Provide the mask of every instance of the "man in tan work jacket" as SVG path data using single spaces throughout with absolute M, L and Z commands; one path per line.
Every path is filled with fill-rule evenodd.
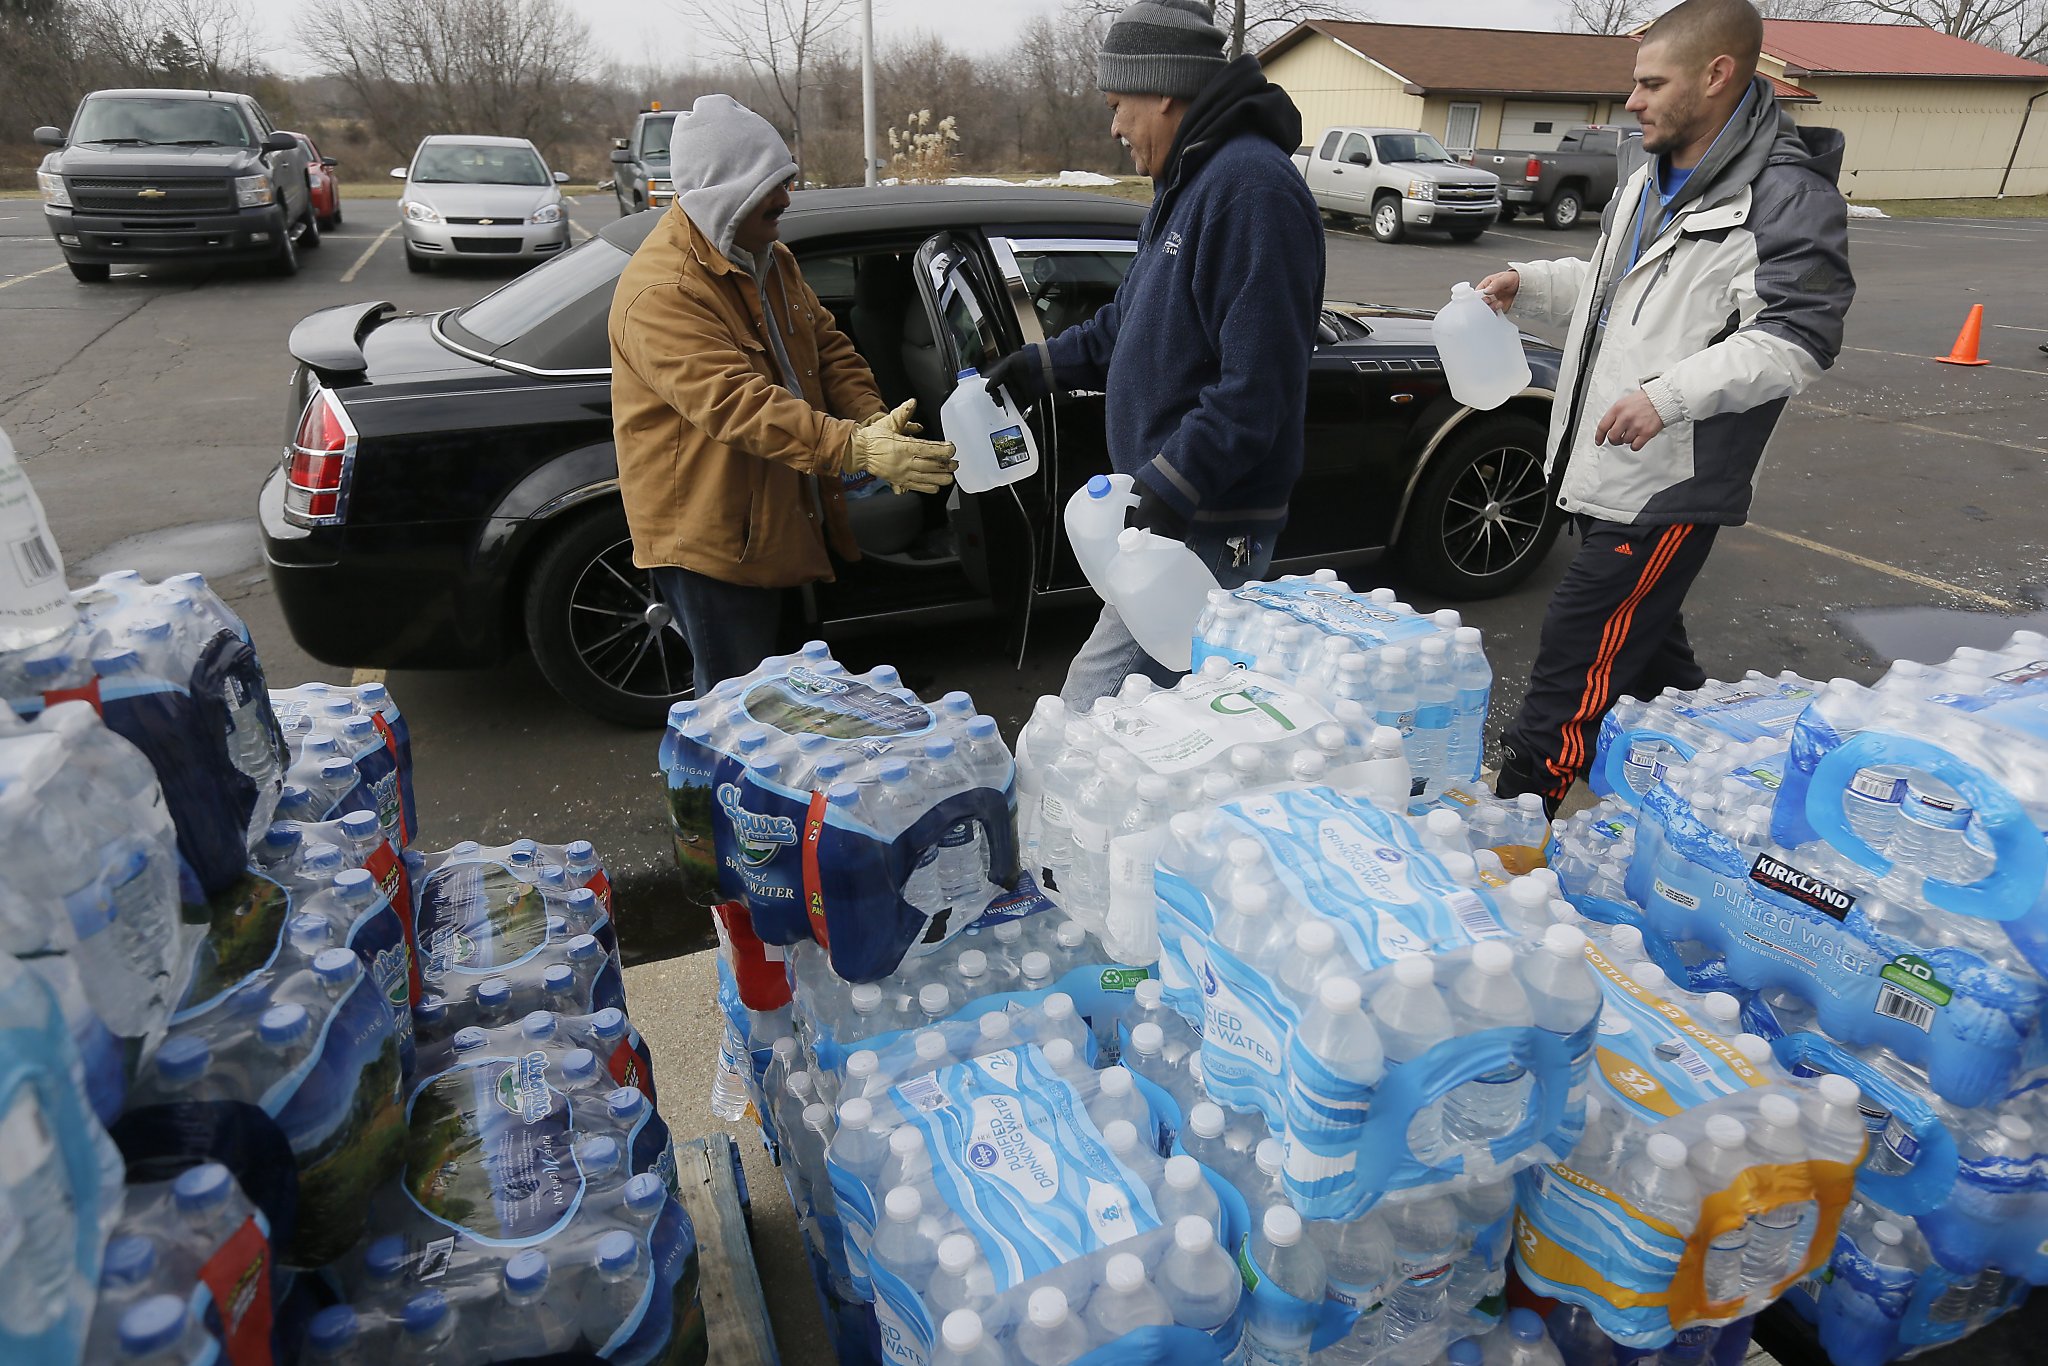
M 698 696 L 725 678 L 746 673 L 777 649 L 784 589 L 833 577 L 831 554 L 858 559 L 844 507 L 842 476 L 871 473 L 897 491 L 934 492 L 952 482 L 952 446 L 918 438 L 910 404 L 885 412 L 872 372 L 804 281 L 792 255 L 776 238 L 797 169 L 774 127 L 726 95 L 707 95 L 676 120 L 670 151 L 678 194 L 621 276 L 609 315 L 615 443 L 622 495 L 638 566 L 650 570 L 691 649 Z

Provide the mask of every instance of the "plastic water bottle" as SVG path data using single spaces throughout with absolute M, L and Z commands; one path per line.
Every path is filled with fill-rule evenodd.
M 1297 1027 L 1298 1044 L 1338 1077 L 1363 1087 L 1376 1086 L 1385 1074 L 1386 1056 L 1378 1033 L 1361 1008 L 1361 989 L 1357 980 L 1346 975 L 1325 978 L 1317 988 L 1316 1000 Z
M 1494 674 L 1481 644 L 1481 633 L 1477 628 L 1461 626 L 1455 630 L 1450 664 L 1455 687 L 1454 716 L 1446 765 L 1447 775 L 1452 782 L 1472 782 L 1478 777 L 1483 763 L 1485 728 Z
M 940 1324 L 940 1339 L 932 1360 L 932 1366 L 1007 1366 L 1007 1358 L 990 1336 L 980 1314 L 972 1309 L 962 1308 L 946 1313 Z
M 1468 281 L 1453 285 L 1449 303 L 1437 311 L 1432 322 L 1432 339 L 1442 360 L 1446 381 L 1458 403 L 1482 411 L 1495 409 L 1530 385 L 1531 372 L 1517 326 L 1490 306 Z
M 1671 1343 L 1664 1347 L 1654 1358 L 1655 1366 L 1707 1366 L 1720 1331 L 1718 1325 L 1694 1325 L 1679 1331 Z
M 1453 1020 L 1440 992 L 1435 988 L 1435 961 L 1423 954 L 1410 954 L 1395 961 L 1391 980 L 1379 988 L 1372 997 L 1370 1012 L 1389 1066 L 1413 1061 L 1453 1036 Z M 1420 1163 L 1433 1164 L 1441 1159 L 1445 1145 L 1443 1107 L 1433 1103 L 1415 1114 L 1406 1135 L 1410 1152 Z
M 1844 815 L 1852 830 L 1875 850 L 1883 851 L 1896 826 L 1908 788 L 1911 771 L 1898 765 L 1877 765 L 1858 771 L 1850 781 L 1843 797 Z
M 1185 1059 L 1180 1065 L 1168 1063 L 1163 1054 L 1164 1037 L 1159 1025 L 1147 1022 L 1133 1030 L 1123 1056 L 1122 1066 L 1151 1082 L 1184 1104 L 1187 1091 Z
M 1377 1213 L 1370 1213 L 1344 1224 L 1318 1223 L 1328 1274 L 1327 1296 L 1358 1312 L 1348 1336 L 1316 1355 L 1318 1366 L 1327 1361 L 1336 1366 L 1364 1366 L 1379 1352 L 1384 1330 L 1383 1313 L 1395 1273 L 1395 1254 L 1392 1236 Z
M 1944 783 L 1917 774 L 1907 784 L 1892 831 L 1883 852 L 1893 863 L 1892 876 L 1918 874 L 1921 880 L 1967 882 L 1974 857 L 1965 835 L 1973 814 L 1968 802 Z
M 1136 641 L 1153 659 L 1170 670 L 1185 671 L 1190 668 L 1193 631 L 1209 593 L 1219 587 L 1214 575 L 1195 552 L 1182 543 L 1139 528 L 1127 528 L 1117 536 L 1117 551 L 1107 570 L 1105 600 L 1115 607 Z
M 1071 1313 L 1066 1295 L 1056 1287 L 1042 1287 L 1029 1295 L 1024 1320 L 1016 1328 L 1013 1345 L 1016 1358 L 1027 1366 L 1065 1366 L 1087 1351 L 1091 1345 L 1088 1329 Z
M 612 1230 L 599 1236 L 583 1291 L 580 1313 L 583 1336 L 596 1343 L 606 1343 L 637 1307 L 642 1294 L 644 1275 L 640 1245 L 633 1235 L 623 1230 Z
M 1562 1355 L 1546 1334 L 1543 1320 L 1533 1309 L 1515 1308 L 1508 1312 L 1498 1332 L 1505 1335 L 1504 1351 L 1501 1357 L 1502 1366 L 1565 1366 Z
M 1458 1313 L 1504 1292 L 1511 1213 L 1515 1197 L 1512 1178 L 1471 1184 L 1449 1197 L 1459 1218 L 1459 1255 L 1455 1261 L 1448 1294 L 1451 1309 Z
M 565 1351 L 574 1345 L 578 1331 L 574 1320 L 549 1298 L 550 1269 L 548 1256 L 536 1247 L 517 1252 L 503 1264 L 501 1295 L 493 1313 L 488 1314 L 486 1331 L 493 1343 L 488 1359 L 505 1360 Z
M 1444 1317 L 1448 1307 L 1448 1295 L 1459 1224 L 1449 1200 L 1440 1197 L 1396 1202 L 1385 1206 L 1383 1214 L 1393 1243 L 1397 1280 L 1387 1300 L 1384 1335 L 1390 1345 L 1423 1334 Z
M 1255 1286 L 1243 1336 L 1244 1359 L 1248 1366 L 1300 1366 L 1308 1360 L 1310 1344 L 1327 1281 L 1327 1271 L 1321 1249 L 1305 1236 L 1301 1216 L 1289 1206 L 1267 1208 L 1250 1241 L 1250 1262 L 1258 1277 L 1306 1304 L 1305 1310 L 1260 1297 Z
M 1159 1272 L 1159 1290 L 1176 1324 L 1208 1332 L 1222 1325 L 1234 1314 L 1244 1286 L 1236 1262 L 1217 1242 L 1214 1223 L 1200 1216 L 1186 1215 L 1173 1222 L 1173 1242 L 1163 1257 Z
M 1090 1296 L 1085 1318 L 1100 1342 L 1113 1342 L 1128 1333 L 1147 1326 L 1172 1326 L 1176 1319 L 1161 1293 L 1149 1283 L 1143 1261 L 1137 1255 L 1122 1253 L 1111 1256 L 1103 1268 L 1102 1283 Z
M 1705 1122 L 1706 1139 L 1693 1149 L 1692 1162 L 1702 1193 L 1709 1194 L 1727 1188 L 1754 1160 L 1748 1149 L 1748 1128 L 1741 1120 L 1729 1115 L 1714 1115 Z M 1748 1242 L 1748 1229 L 1746 1223 L 1724 1231 L 1710 1241 L 1701 1271 L 1707 1301 L 1718 1304 L 1744 1297 L 1744 1265 Z
M 371 1359 L 364 1341 L 361 1318 L 351 1306 L 342 1304 L 322 1309 L 310 1321 L 300 1361 L 307 1366 L 367 1366 Z
M 935 1271 L 924 1293 L 926 1307 L 934 1318 L 942 1320 L 955 1311 L 965 1309 L 980 1313 L 995 1302 L 993 1277 L 972 1237 L 963 1233 L 953 1233 L 940 1240 L 937 1250 Z
M 1674 1135 L 1659 1133 L 1649 1136 L 1643 1154 L 1629 1164 L 1623 1175 L 1624 1192 L 1632 1204 L 1645 1214 L 1669 1224 L 1683 1234 L 1689 1234 L 1699 1220 L 1701 1188 L 1688 1168 L 1688 1154 L 1684 1143 Z
M 1423 779 L 1423 796 L 1433 798 L 1444 786 L 1449 776 L 1449 757 L 1457 698 L 1457 685 L 1444 640 L 1434 637 L 1419 642 L 1416 670 L 1416 696 L 1414 730 L 1409 747 L 1409 760 L 1414 773 Z
M 922 1192 L 915 1186 L 899 1185 L 890 1189 L 884 1199 L 884 1217 L 874 1231 L 870 1256 L 876 1262 L 885 1265 L 915 1293 L 922 1295 L 937 1267 L 937 1249 L 918 1225 L 924 1211 Z
M 1343 957 L 1337 950 L 1337 936 L 1335 923 L 1324 917 L 1312 915 L 1295 925 L 1291 952 L 1283 964 L 1275 984 L 1304 1010 L 1315 1000 L 1318 984 L 1330 974 L 1342 970 Z
M 1581 1306 L 1560 1302 L 1545 1320 L 1545 1326 L 1565 1366 L 1615 1366 L 1616 1344 L 1599 1327 L 1591 1311 Z
M 1380 650 L 1377 669 L 1373 682 L 1375 724 L 1398 731 L 1405 746 L 1411 745 L 1417 699 L 1414 674 L 1407 648 L 1399 646 L 1389 646 Z M 1419 777 L 1421 770 L 1411 750 L 1409 757 L 1410 774 Z
M 1226 1118 L 1222 1107 L 1210 1101 L 1201 1101 L 1186 1111 L 1186 1123 L 1179 1137 L 1184 1151 L 1202 1165 L 1227 1176 L 1237 1171 L 1238 1164 L 1225 1141 Z
M 175 1295 L 159 1294 L 142 1299 L 123 1312 L 118 1320 L 117 1337 L 121 1362 L 126 1366 L 181 1366 L 202 1360 L 214 1345 L 202 1325 L 191 1314 L 185 1303 Z
M 458 1311 L 438 1289 L 427 1289 L 407 1300 L 401 1315 L 400 1335 L 394 1360 L 410 1364 L 437 1362 L 454 1353 L 459 1319 Z M 631 1236 L 620 1233 L 606 1235 L 607 1239 L 617 1237 L 631 1243 Z
M 1405 812 L 1412 792 L 1412 775 L 1400 730 L 1396 727 L 1376 723 L 1369 735 L 1368 757 L 1359 778 L 1359 786 L 1376 807 L 1389 812 Z
M 1221 1220 L 1220 1201 L 1194 1157 L 1181 1153 L 1168 1158 L 1164 1164 L 1161 1184 L 1155 1192 L 1155 1208 L 1161 1224 L 1172 1227 L 1189 1216 L 1202 1218 L 1213 1226 Z
M 1805 1254 L 1819 1216 L 1818 1206 L 1812 1199 L 1777 1205 L 1752 1217 L 1742 1267 L 1743 1280 L 1752 1296 L 1768 1296 L 1778 1281 L 1786 1277 Z M 1774 1093 L 1759 1100 L 1759 1123 L 1752 1132 L 1752 1142 L 1763 1165 L 1797 1164 L 1806 1161 L 1807 1152 L 1798 1105 L 1791 1097 Z
M 1272 896 L 1265 886 L 1254 883 L 1237 885 L 1229 895 L 1227 912 L 1220 916 L 1212 932 L 1212 941 L 1256 972 L 1276 972 L 1283 967 L 1285 957 L 1293 950 L 1292 933 L 1272 908 Z M 1251 841 L 1239 841 L 1234 844 L 1247 844 Z
M 1459 1142 L 1483 1146 L 1505 1136 L 1522 1120 L 1527 1108 L 1530 1081 L 1524 1068 L 1511 1063 L 1458 1086 L 1444 1099 L 1443 1119 L 1446 1135 Z M 1459 975 L 1452 991 L 1470 1032 L 1501 1027 L 1526 1027 L 1534 1023 L 1529 999 L 1514 973 L 1514 952 L 1501 940 L 1485 940 L 1472 948 L 1470 962 Z

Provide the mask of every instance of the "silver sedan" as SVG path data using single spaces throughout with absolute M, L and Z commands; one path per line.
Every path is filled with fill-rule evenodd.
M 526 139 L 496 137 L 436 135 L 422 140 L 409 167 L 393 168 L 391 175 L 406 182 L 399 202 L 407 266 L 415 272 L 430 271 L 437 261 L 452 259 L 500 259 L 534 261 L 562 252 L 569 244 L 569 224 L 558 186 L 568 180 L 566 172 L 550 172 L 538 150 Z

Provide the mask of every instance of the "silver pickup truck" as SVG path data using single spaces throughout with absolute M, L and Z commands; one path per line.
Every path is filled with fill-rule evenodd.
M 1409 228 L 1446 230 L 1454 240 L 1467 241 L 1478 238 L 1500 213 L 1499 176 L 1459 164 L 1432 135 L 1405 129 L 1339 126 L 1326 129 L 1314 147 L 1301 147 L 1293 157 L 1320 209 L 1342 218 L 1366 218 L 1377 241 L 1399 242 Z

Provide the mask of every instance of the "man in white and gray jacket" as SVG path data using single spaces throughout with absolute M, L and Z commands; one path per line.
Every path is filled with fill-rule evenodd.
M 1797 127 L 1756 72 L 1762 22 L 1749 0 L 1686 0 L 1653 23 L 1639 49 L 1631 99 L 1649 157 L 1608 204 L 1593 257 L 1517 264 L 1479 284 L 1494 306 L 1520 318 L 1569 325 L 1549 439 L 1550 462 L 1566 461 L 1558 503 L 1574 520 L 1583 542 L 1549 604 L 1525 701 L 1504 736 L 1499 795 L 1539 792 L 1552 813 L 1591 760 L 1601 718 L 1619 694 L 1650 698 L 1667 686 L 1691 689 L 1706 681 L 1684 631 L 1680 608 L 1720 526 L 1745 522 L 1761 458 L 1785 404 L 1835 361 L 1854 287 L 1847 259 L 1846 205 L 1836 187 L 1844 141 L 1837 130 Z

